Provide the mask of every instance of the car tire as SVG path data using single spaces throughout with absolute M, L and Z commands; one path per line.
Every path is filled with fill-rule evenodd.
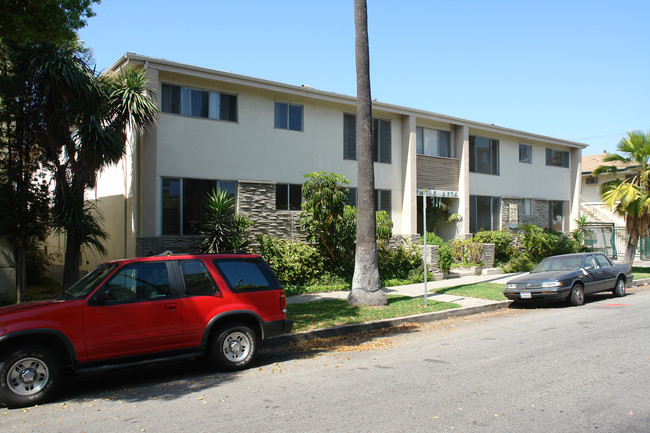
M 626 286 L 625 281 L 621 278 L 619 278 L 616 283 L 615 287 L 612 291 L 614 296 L 617 297 L 621 297 L 625 296 L 626 292 Z
M 63 378 L 61 361 L 57 355 L 46 347 L 38 345 L 24 345 L 9 351 L 0 361 L 0 402 L 10 408 L 29 406 L 39 404 L 47 400 L 58 391 Z
M 248 326 L 244 325 L 231 325 L 222 328 L 218 331 L 210 349 L 210 356 L 215 365 L 222 370 L 229 371 L 233 371 L 246 368 L 252 361 L 256 353 L 257 344 L 255 332 Z
M 576 284 L 573 288 L 570 294 L 569 299 L 569 303 L 574 306 L 579 306 L 584 304 L 584 290 L 581 284 Z

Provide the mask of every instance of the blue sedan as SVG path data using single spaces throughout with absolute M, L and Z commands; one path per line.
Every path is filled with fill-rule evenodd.
M 530 273 L 513 279 L 508 282 L 504 294 L 507 298 L 517 302 L 552 301 L 559 301 L 568 300 L 571 305 L 583 305 L 585 295 L 601 292 L 610 291 L 617 297 L 624 296 L 626 291 L 626 285 L 632 282 L 633 278 L 630 268 L 627 264 L 615 264 L 602 253 L 581 253 L 579 254 L 569 254 L 549 257 L 545 259 Z

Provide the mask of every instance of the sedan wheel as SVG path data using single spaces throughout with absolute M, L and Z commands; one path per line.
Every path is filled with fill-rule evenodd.
M 613 291 L 614 296 L 619 297 L 625 296 L 626 292 L 626 288 L 625 281 L 622 279 L 618 279 L 616 283 L 616 285 Z
M 575 285 L 571 292 L 569 299 L 571 305 L 578 306 L 583 305 L 584 301 L 584 293 L 583 288 L 581 285 L 577 284 L 578 285 Z

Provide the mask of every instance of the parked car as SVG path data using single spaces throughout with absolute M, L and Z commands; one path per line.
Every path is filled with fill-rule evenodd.
M 619 297 L 624 296 L 626 292 L 626 285 L 632 282 L 633 278 L 629 265 L 625 264 L 615 264 L 602 253 L 582 253 L 554 256 L 546 258 L 530 273 L 510 280 L 506 285 L 504 294 L 507 298 L 517 302 L 554 301 L 568 300 L 572 305 L 583 305 L 585 295 L 608 291 Z
M 65 374 L 145 364 L 155 360 L 193 358 L 207 354 L 219 368 L 226 370 L 242 369 L 250 364 L 256 353 L 257 341 L 292 331 L 292 322 L 286 318 L 286 300 L 283 288 L 270 268 L 259 256 L 250 254 L 172 255 L 111 261 L 100 265 L 59 297 L 48 301 L 19 304 L 0 308 L 0 403 L 10 407 L 18 407 L 40 403 L 52 397 L 60 386 Z

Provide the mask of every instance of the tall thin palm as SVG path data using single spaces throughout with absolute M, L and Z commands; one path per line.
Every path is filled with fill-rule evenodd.
M 607 205 L 625 218 L 628 235 L 628 242 L 624 260 L 631 265 L 635 256 L 639 238 L 648 236 L 650 224 L 650 133 L 645 133 L 641 131 L 630 131 L 627 136 L 621 139 L 617 146 L 618 153 L 605 155 L 603 162 L 612 162 L 620 164 L 602 165 L 594 170 L 594 174 L 610 173 L 615 175 L 618 171 L 617 165 L 624 165 L 632 175 L 622 179 L 618 177 L 612 181 L 606 182 L 601 186 L 601 197 Z
M 381 285 L 378 267 L 378 256 L 377 251 L 374 182 L 374 168 L 371 137 L 372 107 L 370 87 L 368 31 L 367 20 L 367 7 L 366 0 L 355 0 L 354 4 L 355 24 L 355 49 L 357 84 L 357 133 L 358 169 L 357 235 L 356 244 L 355 267 L 351 291 L 347 302 L 354 305 L 387 305 L 386 294 L 381 289 Z

